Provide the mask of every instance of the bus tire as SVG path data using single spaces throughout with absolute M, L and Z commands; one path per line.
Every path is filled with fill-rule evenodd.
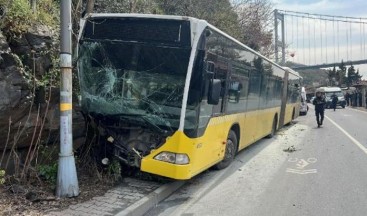
M 277 127 L 277 117 L 275 116 L 273 120 L 272 129 L 270 134 L 266 136 L 266 138 L 270 138 L 274 137 Z
M 236 154 L 237 146 L 238 142 L 236 134 L 234 131 L 230 130 L 230 132 L 229 132 L 226 144 L 224 159 L 214 166 L 214 168 L 219 169 L 217 170 L 223 169 L 229 166 L 232 162 L 233 161 Z

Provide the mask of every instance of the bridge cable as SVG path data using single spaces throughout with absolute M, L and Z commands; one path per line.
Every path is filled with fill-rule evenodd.
M 298 17 L 296 17 L 296 29 L 297 35 L 296 33 L 297 37 L 297 41 L 296 46 L 297 51 L 299 51 L 299 39 L 298 35 L 299 37 L 298 29 L 298 25 L 299 27 L 298 22 Z
M 365 48 L 366 44 L 365 30 L 365 26 L 363 23 L 363 40 L 364 52 L 363 50 L 364 54 L 363 57 L 366 58 L 366 46 Z
M 328 37 L 327 26 L 327 22 L 325 19 L 325 42 L 326 54 L 325 52 L 326 59 L 326 63 L 328 63 L 328 39 L 327 41 Z
M 321 47 L 320 45 L 321 49 L 321 58 L 320 58 L 322 62 L 323 56 L 323 44 L 322 29 L 322 21 L 320 18 L 320 39 Z M 321 19 L 321 14 L 320 17 Z
M 299 12 L 295 11 L 283 10 L 278 10 L 281 11 L 284 13 L 289 13 L 287 14 L 291 13 L 298 14 L 309 15 L 316 16 L 331 17 L 343 19 L 341 18 L 345 19 L 343 18 L 354 19 L 358 20 L 360 19 L 367 20 L 367 18 L 359 17 L 353 17 L 343 16 L 327 15 L 312 13 Z
M 289 35 L 287 23 L 289 22 L 286 22 L 286 21 L 289 16 L 285 16 L 284 14 L 284 26 L 285 30 L 284 31 L 286 32 L 285 37 L 285 45 L 284 43 L 285 48 L 290 48 L 289 47 L 289 43 L 288 45 L 287 42 L 289 39 Z M 287 56 L 289 55 L 285 55 L 285 61 L 286 63 Z M 290 49 L 286 49 L 288 50 Z
M 292 27 L 291 38 L 292 44 L 291 42 L 292 46 L 292 50 L 293 50 L 292 52 L 294 52 L 294 22 L 294 18 L 295 17 L 291 16 L 291 23 Z M 292 61 L 294 61 L 294 59 L 293 59 L 295 55 L 295 52 L 293 58 L 292 56 Z
M 323 14 L 322 16 L 321 14 L 319 18 L 314 17 L 310 17 L 310 19 L 318 20 L 322 20 L 333 21 L 333 19 L 329 18 L 322 18 Z M 343 20 L 339 19 L 337 20 L 344 23 L 351 23 L 349 22 L 356 23 L 362 23 L 359 21 L 346 21 L 344 18 Z M 286 14 L 288 15 L 301 18 L 307 18 L 307 16 L 300 15 L 290 14 Z M 362 21 L 363 24 L 367 24 L 367 18 L 366 19 L 366 21 Z M 356 19 L 360 19 L 358 18 L 353 18 Z M 342 17 L 345 18 L 347 17 Z M 365 18 L 361 18 L 364 19 L 365 19 Z
M 335 44 L 336 46 L 335 41 L 335 21 L 334 21 L 333 22 L 333 32 L 332 30 L 333 34 L 333 62 L 336 62 L 336 58 L 335 57 L 336 53 L 336 49 Z M 334 19 L 333 17 L 333 21 Z
M 310 46 L 311 42 L 311 39 L 309 38 L 308 42 L 309 48 L 308 46 L 309 60 L 309 65 L 311 65 L 311 44 Z M 309 14 L 308 16 L 308 20 L 307 18 L 308 22 L 308 34 L 306 34 L 310 36 L 311 31 L 310 28 L 310 23 Z
M 315 62 L 324 62 L 323 58 L 325 53 L 326 64 L 333 57 L 334 62 L 341 61 L 341 56 L 341 51 L 345 54 L 345 50 L 342 45 L 345 43 L 341 40 L 343 37 L 341 33 L 345 30 L 346 44 L 346 58 L 342 59 L 346 62 L 352 61 L 355 56 L 353 52 L 358 50 L 354 48 L 353 38 L 357 38 L 353 35 L 353 30 L 354 24 L 359 24 L 360 44 L 360 56 L 365 59 L 367 54 L 366 45 L 367 40 L 366 35 L 367 18 L 357 17 L 336 16 L 289 11 L 279 10 L 285 12 L 283 14 L 291 17 L 284 17 L 285 22 L 291 21 L 292 27 L 292 33 L 287 31 L 284 36 L 287 42 L 292 36 L 292 39 L 288 46 L 293 48 L 293 52 L 299 51 L 302 43 L 303 64 L 306 64 L 306 48 L 307 44 L 305 36 L 307 34 L 311 36 L 312 32 L 310 24 L 313 23 L 314 27 L 314 37 L 313 45 Z M 329 49 L 328 47 L 330 38 L 328 38 L 328 31 L 332 28 L 332 32 L 333 56 L 328 56 Z M 312 52 L 311 48 L 312 38 L 308 38 L 308 63 L 311 64 L 312 60 L 311 61 Z M 319 25 L 320 37 L 320 49 L 317 48 L 316 33 L 317 25 Z M 320 50 L 321 58 L 317 58 L 318 50 Z M 301 42 L 299 38 L 300 32 L 302 35 L 302 42 Z M 327 26 L 332 21 L 332 27 Z M 300 30 L 299 24 L 302 24 L 302 30 Z M 293 26 L 296 21 L 296 30 Z M 314 24 L 311 20 L 315 20 Z M 316 22 L 318 18 L 319 22 Z M 325 22 L 321 21 L 325 19 Z M 344 25 L 340 25 L 341 22 Z M 295 43 L 294 40 L 298 40 Z M 306 28 L 305 24 L 308 25 Z M 296 49 L 294 50 L 295 45 Z
M 361 22 L 359 26 L 360 28 L 360 55 L 362 58 L 363 54 L 363 47 L 362 42 L 363 44 L 362 37 L 363 39 L 362 32 L 362 24 Z M 361 18 L 360 20 L 362 20 Z
M 314 25 L 314 45 L 313 43 L 314 49 L 314 59 L 315 63 L 314 61 L 315 65 L 317 61 L 316 46 L 317 48 L 316 43 L 316 23 L 315 21 L 313 27 Z
M 348 28 L 346 25 L 346 33 L 347 47 L 347 60 L 349 60 L 349 41 L 348 32 Z
M 350 21 L 349 25 L 350 29 L 349 28 L 350 32 L 349 30 L 350 35 L 349 39 L 350 37 L 350 50 L 351 48 L 350 53 L 350 57 L 351 55 L 350 60 L 353 60 L 353 43 L 352 36 L 353 38 L 352 31 L 352 24 Z
M 336 23 L 338 31 L 338 35 L 337 33 L 338 39 L 338 61 L 340 61 L 339 49 L 340 43 L 339 38 L 340 32 L 339 25 L 339 21 L 336 22 Z
M 306 64 L 305 61 L 305 34 L 304 30 L 305 30 L 304 24 L 302 24 L 302 37 L 303 49 L 302 47 L 303 51 L 303 63 Z

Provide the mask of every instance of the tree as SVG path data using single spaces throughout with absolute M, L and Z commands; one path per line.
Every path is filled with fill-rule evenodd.
M 328 86 L 331 82 L 333 86 L 336 79 L 338 71 L 337 73 L 335 65 L 332 70 L 329 69 L 327 73 L 328 75 L 328 79 L 329 81 Z
M 338 70 L 336 75 L 336 79 L 339 83 L 339 85 L 341 85 L 345 83 L 346 81 L 346 67 L 344 62 L 342 61 L 340 65 L 339 66 L 339 70 Z
M 347 73 L 346 82 L 348 87 L 359 81 L 360 81 L 361 77 L 363 77 L 359 74 L 359 70 L 356 71 L 353 65 L 351 65 L 348 69 Z
M 183 0 L 72 0 L 75 2 L 84 2 L 80 6 L 89 6 L 93 5 L 88 3 L 94 2 L 94 10 L 96 12 L 104 12 L 108 13 L 112 12 L 125 13 L 142 13 L 165 14 L 172 15 L 189 16 L 205 20 L 212 24 L 223 31 L 263 54 L 269 56 L 273 53 L 272 40 L 272 6 L 269 0 Z M 91 11 L 89 8 L 87 11 Z
M 264 55 L 270 57 L 273 53 L 273 44 L 272 40 L 273 34 L 272 35 L 273 25 L 273 6 L 269 0 L 232 0 L 232 3 L 239 17 L 239 24 L 241 28 L 241 41 L 255 50 L 258 51 Z
M 88 0 L 86 4 L 86 14 L 93 13 L 94 9 L 95 0 Z
M 110 13 L 154 13 L 158 9 L 157 8 L 155 0 L 95 0 L 95 11 L 97 12 Z
M 235 38 L 241 41 L 241 33 L 237 15 L 231 3 L 227 0 L 215 0 L 217 1 L 209 0 L 156 0 L 158 8 L 160 13 L 165 14 L 185 16 L 189 16 L 205 20 Z

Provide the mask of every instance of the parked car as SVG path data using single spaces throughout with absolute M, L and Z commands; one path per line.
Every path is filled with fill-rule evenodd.
M 301 117 L 303 115 L 307 115 L 308 109 L 308 105 L 306 101 L 306 92 L 304 87 L 302 87 L 301 90 L 301 100 L 300 109 L 300 113 Z

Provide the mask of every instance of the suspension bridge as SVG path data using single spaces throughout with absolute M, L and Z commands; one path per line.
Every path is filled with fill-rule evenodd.
M 367 52 L 366 48 L 367 38 L 367 18 L 357 17 L 336 16 L 281 10 L 274 10 L 274 24 L 275 46 L 275 61 L 283 65 L 287 62 L 291 62 L 296 66 L 292 66 L 293 69 L 300 70 L 309 69 L 328 68 L 340 65 L 342 61 L 348 65 L 354 65 L 367 64 Z

